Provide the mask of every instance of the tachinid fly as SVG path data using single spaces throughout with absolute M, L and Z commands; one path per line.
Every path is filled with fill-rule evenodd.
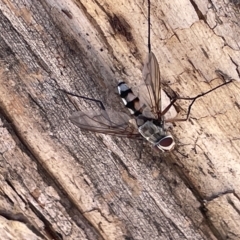
M 82 129 L 112 135 L 137 139 L 145 139 L 162 151 L 168 151 L 172 150 L 175 144 L 173 137 L 167 133 L 164 126 L 166 122 L 186 121 L 189 116 L 191 108 L 196 99 L 197 99 L 232 81 L 229 77 L 228 81 L 204 93 L 197 95 L 196 97 L 190 98 L 177 97 L 171 100 L 170 104 L 162 110 L 161 86 L 161 82 L 159 66 L 155 56 L 151 50 L 150 37 L 150 0 L 148 0 L 148 53 L 147 58 L 144 64 L 143 73 L 143 83 L 141 84 L 137 95 L 135 95 L 133 90 L 124 82 L 120 82 L 118 85 L 118 91 L 125 105 L 134 117 L 131 117 L 124 113 L 105 109 L 101 101 L 73 94 L 63 90 L 68 94 L 100 103 L 102 109 L 97 111 L 96 110 L 88 111 L 79 111 L 74 113 L 70 118 L 71 121 Z M 186 118 L 181 119 L 175 118 L 169 119 L 165 119 L 165 115 L 171 107 L 178 99 L 188 100 L 192 101 L 188 108 Z M 219 70 L 215 70 L 217 74 L 224 78 L 227 76 Z

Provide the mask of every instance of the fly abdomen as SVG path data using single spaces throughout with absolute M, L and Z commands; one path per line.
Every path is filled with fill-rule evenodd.
M 124 104 L 129 110 L 133 115 L 137 116 L 141 114 L 142 114 L 143 108 L 144 108 L 144 104 L 141 104 L 141 103 L 138 97 L 132 92 L 131 88 L 129 88 L 125 82 L 120 82 L 118 85 L 118 90 L 120 97 L 121 97 Z

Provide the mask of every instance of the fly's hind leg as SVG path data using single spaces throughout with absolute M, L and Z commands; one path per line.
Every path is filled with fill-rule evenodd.
M 67 91 L 62 89 L 58 89 L 61 91 L 69 95 L 80 98 L 91 101 L 95 102 L 101 106 L 99 107 L 103 110 L 105 110 L 104 103 L 103 105 L 102 101 L 96 99 L 90 98 L 83 96 L 78 95 Z

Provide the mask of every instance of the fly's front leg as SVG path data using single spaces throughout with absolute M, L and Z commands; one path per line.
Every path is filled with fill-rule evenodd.
M 170 103 L 159 115 L 162 117 L 165 115 L 174 104 L 177 100 L 181 99 L 182 100 L 190 100 L 194 101 L 190 104 L 189 109 L 187 115 L 187 117 L 182 119 L 175 118 L 169 119 L 165 119 L 165 122 L 169 122 L 182 121 L 187 121 L 189 116 L 191 107 L 194 102 L 197 99 L 191 98 L 175 98 L 173 99 L 172 99 Z
M 173 98 L 175 99 L 172 99 L 169 105 L 160 113 L 159 114 L 161 117 L 165 115 L 176 101 L 177 101 L 177 98 Z
M 172 122 L 183 121 L 187 121 L 189 117 L 192 106 L 197 99 L 206 95 L 214 91 L 219 88 L 232 82 L 233 80 L 231 77 L 221 71 L 221 70 L 218 69 L 215 71 L 218 76 L 224 80 L 224 83 L 223 83 L 208 91 L 204 93 L 203 93 L 191 98 L 179 97 L 174 98 L 170 104 L 166 107 L 162 113 L 165 114 L 169 109 L 178 99 L 183 100 L 188 100 L 192 101 L 188 108 L 187 116 L 186 117 L 181 119 L 175 118 L 165 120 L 165 122 Z

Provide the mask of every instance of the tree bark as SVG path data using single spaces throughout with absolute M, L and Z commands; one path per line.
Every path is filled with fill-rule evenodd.
M 171 125 L 170 130 L 178 145 L 171 153 L 156 153 L 146 144 L 136 141 L 83 131 L 70 123 L 68 118 L 75 110 L 98 109 L 97 103 L 69 96 L 60 89 L 102 101 L 106 107 L 126 112 L 116 91 L 117 81 L 124 81 L 133 86 L 140 84 L 142 66 L 147 52 L 147 1 L 120 1 L 40 0 L 0 0 L 0 111 L 1 121 L 0 134 L 1 170 L 0 201 L 0 239 L 142 239 L 240 239 L 239 223 L 240 159 L 240 131 L 239 58 L 239 1 L 211 1 L 193 0 L 151 1 L 151 23 L 152 49 L 159 62 L 164 92 L 174 92 L 183 97 L 192 97 L 209 90 L 223 82 L 214 71 L 219 69 L 235 81 L 197 100 L 192 109 L 189 121 Z M 189 102 L 179 101 L 176 107 L 186 113 Z

